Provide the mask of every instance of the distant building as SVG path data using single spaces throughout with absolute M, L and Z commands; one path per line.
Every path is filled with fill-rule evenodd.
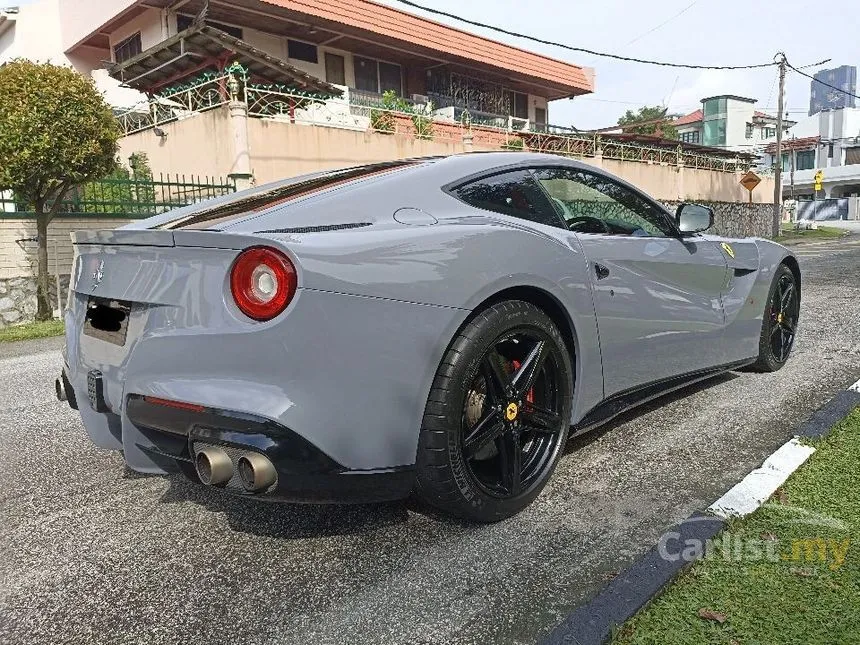
M 814 80 L 810 82 L 810 101 L 809 116 L 814 115 L 826 109 L 856 108 L 854 96 L 857 92 L 857 70 L 855 66 L 844 65 L 837 68 L 820 71 L 814 74 Z M 827 85 L 844 90 L 843 93 Z
M 791 128 L 783 141 L 784 148 L 781 155 L 781 166 L 784 173 L 791 173 L 792 165 L 794 169 L 793 185 L 790 174 L 783 176 L 783 194 L 787 197 L 793 196 L 799 199 L 809 199 L 813 197 L 816 172 L 821 172 L 822 188 L 817 197 L 840 197 L 860 194 L 860 108 L 843 108 L 834 110 L 825 110 L 804 119 Z M 765 166 L 772 167 L 777 163 L 775 145 L 771 144 L 765 148 Z
M 777 117 L 755 110 L 756 99 L 730 95 L 721 95 L 702 99 L 702 108 L 679 118 L 674 123 L 680 141 L 684 142 L 754 154 L 761 151 L 765 145 L 776 140 L 777 128 Z M 786 130 L 796 122 L 784 120 L 784 129 Z

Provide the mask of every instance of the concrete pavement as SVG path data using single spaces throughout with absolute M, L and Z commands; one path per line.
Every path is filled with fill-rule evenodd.
M 630 561 L 653 545 L 663 529 L 715 500 L 791 436 L 794 428 L 826 399 L 860 377 L 860 246 L 850 237 L 820 251 L 798 248 L 804 276 L 801 330 L 792 360 L 777 374 L 732 373 L 657 401 L 571 443 L 550 485 L 530 508 L 511 520 L 490 526 L 468 526 L 423 514 L 405 503 L 354 507 L 278 505 L 234 499 L 176 478 L 146 477 L 124 470 L 120 456 L 97 450 L 87 441 L 77 415 L 53 398 L 53 380 L 61 363 L 58 339 L 0 347 L 0 642 L 54 643 L 355 643 L 534 643 Z

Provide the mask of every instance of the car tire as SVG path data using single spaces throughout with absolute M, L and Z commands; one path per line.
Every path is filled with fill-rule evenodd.
M 569 428 L 573 389 L 571 355 L 557 327 L 543 311 L 528 302 L 502 301 L 478 313 L 453 339 L 437 371 L 425 409 L 418 444 L 415 493 L 422 501 L 446 513 L 475 522 L 495 522 L 512 516 L 530 504 L 546 485 L 563 451 Z
M 756 362 L 750 367 L 754 371 L 765 373 L 777 371 L 784 366 L 790 355 L 796 335 L 800 303 L 800 294 L 794 273 L 783 263 L 776 270 L 764 308 L 759 346 L 759 354 Z M 785 293 L 790 287 L 790 293 L 786 302 Z

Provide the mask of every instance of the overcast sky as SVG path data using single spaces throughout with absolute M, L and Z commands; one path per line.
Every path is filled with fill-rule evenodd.
M 803 0 L 763 1 L 720 0 L 662 0 L 529 0 L 415 0 L 416 2 L 471 19 L 575 46 L 649 59 L 710 65 L 737 65 L 770 62 L 777 51 L 783 50 L 792 64 L 798 67 L 831 57 L 834 61 L 826 66 L 860 65 L 860 39 L 850 31 L 860 16 L 856 0 L 834 0 L 820 4 Z M 596 92 L 571 100 L 556 101 L 550 105 L 549 122 L 591 129 L 614 124 L 627 109 L 667 103 L 673 112 L 686 113 L 700 108 L 699 99 L 717 94 L 735 94 L 758 99 L 756 109 L 776 113 L 776 68 L 746 71 L 682 70 L 612 61 L 485 31 L 485 36 L 577 64 L 596 68 Z M 786 103 L 789 119 L 807 116 L 810 80 L 789 71 Z M 479 29 L 426 13 L 429 18 L 478 33 Z M 415 13 L 422 13 L 392 0 L 379 1 Z M 805 69 L 809 73 L 822 68 Z
M 727 65 L 769 62 L 782 49 L 796 67 L 832 57 L 829 67 L 847 64 L 860 66 L 860 39 L 850 31 L 858 18 L 857 0 L 835 0 L 820 4 L 802 0 L 765 1 L 725 0 L 531 0 L 414 0 L 420 3 L 482 22 L 572 45 L 636 57 L 699 64 Z M 551 103 L 549 122 L 586 129 L 612 125 L 628 109 L 668 103 L 671 112 L 687 113 L 700 107 L 700 98 L 726 93 L 758 98 L 757 109 L 776 113 L 776 68 L 750 71 L 683 70 L 621 62 L 581 54 L 483 30 L 483 35 L 560 59 L 596 68 L 596 90 L 592 95 Z M 810 81 L 789 71 L 786 104 L 789 118 L 799 119 L 807 114 Z M 475 32 L 482 30 L 441 17 L 425 14 L 430 18 Z M 419 14 L 423 13 L 393 0 L 377 0 L 392 6 Z M 26 4 L 27 0 L 0 0 L 0 6 Z

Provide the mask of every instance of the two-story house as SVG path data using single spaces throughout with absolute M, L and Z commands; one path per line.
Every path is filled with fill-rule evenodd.
M 388 90 L 412 102 L 432 102 L 436 110 L 448 109 L 454 119 L 466 108 L 474 119 L 513 118 L 538 129 L 549 121 L 548 102 L 593 91 L 593 70 L 507 45 L 367 0 L 85 0 L 38 0 L 17 9 L 0 41 L 0 60 L 16 56 L 70 63 L 83 73 L 93 73 L 113 104 L 126 107 L 135 96 L 98 71 L 113 62 L 119 67 L 151 49 L 143 70 L 138 62 L 135 73 L 112 72 L 124 85 L 155 93 L 229 61 L 231 46 L 210 49 L 205 56 L 198 51 L 181 51 L 181 61 L 166 43 L 195 25 L 206 24 L 241 41 L 250 56 L 256 52 L 326 83 L 346 88 L 355 101 L 374 101 Z
M 680 141 L 685 142 L 755 154 L 760 153 L 766 145 L 776 140 L 777 128 L 777 117 L 755 109 L 756 99 L 732 95 L 720 95 L 702 99 L 702 108 L 679 118 L 674 122 Z M 783 125 L 784 131 L 793 125 L 793 121 L 784 120 Z

